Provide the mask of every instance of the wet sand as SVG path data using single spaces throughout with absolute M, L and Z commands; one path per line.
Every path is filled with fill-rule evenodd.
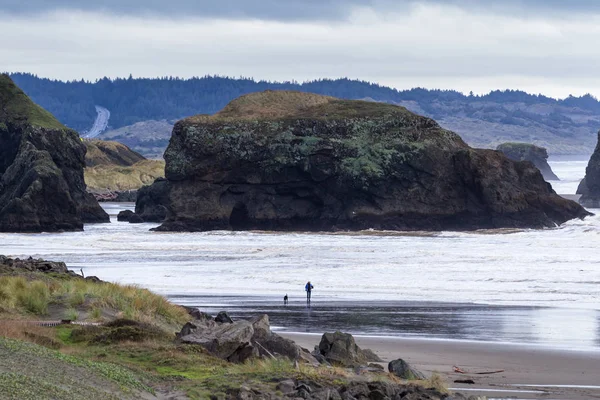
M 385 362 L 401 357 L 426 374 L 431 374 L 436 372 L 446 378 L 449 386 L 462 393 L 484 395 L 490 398 L 535 399 L 570 399 L 575 400 L 600 398 L 600 350 L 576 351 L 554 349 L 544 346 L 522 345 L 468 341 L 415 339 L 384 337 L 359 337 L 355 339 L 360 347 L 373 349 Z M 319 342 L 320 335 L 311 334 L 280 332 L 282 336 L 292 339 L 305 348 L 312 350 Z M 453 384 L 455 379 L 473 379 L 476 385 Z M 478 375 L 473 372 L 497 371 L 502 369 L 505 372 L 487 375 Z M 453 372 L 453 365 L 471 373 L 461 374 Z

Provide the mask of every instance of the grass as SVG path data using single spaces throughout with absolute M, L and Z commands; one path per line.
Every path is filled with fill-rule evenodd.
M 62 399 L 102 399 L 137 398 L 136 392 L 154 393 L 153 389 L 146 385 L 143 380 L 144 375 L 115 364 L 91 360 L 17 340 L 0 338 L 0 357 L 4 361 L 0 365 L 0 393 L 4 393 L 2 398 L 29 399 L 45 398 Z
M 131 166 L 107 165 L 101 165 L 85 168 L 84 173 L 85 182 L 89 189 L 100 191 L 114 191 L 135 190 L 140 188 L 145 185 L 153 183 L 156 178 L 164 177 L 165 173 L 165 162 L 161 160 L 145 160 L 136 163 Z
M 203 115 L 187 118 L 191 122 L 213 122 L 226 121 L 231 119 L 250 120 L 273 119 L 305 118 L 322 119 L 340 119 L 369 117 L 386 115 L 392 113 L 400 114 L 405 116 L 412 115 L 409 111 L 402 107 L 383 103 L 354 100 L 343 100 L 332 97 L 295 91 L 276 91 L 268 90 L 242 96 L 229 103 L 224 109 L 212 116 Z
M 126 317 L 130 319 L 172 329 L 179 327 L 189 319 L 186 310 L 169 302 L 163 297 L 141 288 L 129 285 L 125 286 L 108 283 L 98 283 L 76 278 L 67 280 L 61 279 L 53 279 L 46 276 L 30 279 L 20 276 L 1 276 L 0 281 L 0 309 L 3 314 L 43 317 L 53 317 L 57 319 L 62 319 L 65 312 L 76 318 L 85 313 L 93 320 L 100 320 L 103 313 L 109 314 L 117 317 Z M 62 309 L 61 315 L 50 315 L 50 308 Z
M 7 121 L 17 122 L 18 121 L 25 121 L 32 125 L 50 129 L 68 129 L 63 125 L 50 113 L 30 100 L 28 96 L 18 87 L 14 83 L 8 75 L 4 74 L 0 74 L 0 121 L 3 125 Z
M 113 141 L 95 140 L 86 140 L 85 143 L 87 149 L 86 156 L 86 166 L 91 167 L 101 165 L 111 165 L 130 166 L 145 159 L 142 155 L 132 150 L 125 145 L 121 143 Z
M 323 385 L 343 385 L 356 378 L 353 371 L 339 368 L 297 365 L 286 359 L 254 359 L 242 364 L 232 364 L 211 355 L 201 346 L 177 344 L 173 334 L 190 318 L 184 309 L 170 303 L 163 297 L 137 287 L 87 281 L 79 278 L 61 277 L 45 274 L 25 276 L 0 276 L 0 359 L 0 393 L 15 393 L 14 399 L 54 398 L 59 399 L 104 399 L 139 398 L 141 392 L 153 393 L 154 387 L 172 393 L 185 393 L 190 399 L 206 399 L 220 393 L 221 398 L 245 385 L 274 393 L 278 380 L 289 379 L 317 382 Z M 35 326 L 26 319 L 45 317 L 58 312 L 61 318 L 91 320 L 101 320 L 103 315 L 110 314 L 110 321 L 100 326 L 62 325 L 54 328 Z M 360 380 L 404 383 L 389 374 L 361 375 Z M 446 391 L 443 379 L 435 375 L 427 381 L 415 382 L 420 385 Z M 113 319 L 126 316 L 136 320 Z M 1 320 L 8 316 L 12 317 L 11 321 Z

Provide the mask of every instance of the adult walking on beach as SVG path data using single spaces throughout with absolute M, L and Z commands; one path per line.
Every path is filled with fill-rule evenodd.
M 305 286 L 305 290 L 307 294 L 307 303 L 310 303 L 311 299 L 311 294 L 312 290 L 314 287 L 311 283 L 309 280 Z

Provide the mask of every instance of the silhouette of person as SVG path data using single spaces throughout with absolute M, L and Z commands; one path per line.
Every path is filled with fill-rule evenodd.
M 311 283 L 309 280 L 305 286 L 305 290 L 307 294 L 307 303 L 310 303 L 311 299 L 311 294 L 312 290 L 314 287 Z
M 284 305 L 287 305 L 288 303 L 288 295 L 286 294 L 283 299 L 284 299 Z

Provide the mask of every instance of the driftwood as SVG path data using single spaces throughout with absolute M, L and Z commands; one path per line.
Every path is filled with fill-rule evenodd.
M 466 371 L 456 366 L 453 366 L 453 371 L 457 373 L 466 374 L 486 375 L 500 373 L 505 372 L 505 370 L 500 370 L 481 372 L 472 372 Z

